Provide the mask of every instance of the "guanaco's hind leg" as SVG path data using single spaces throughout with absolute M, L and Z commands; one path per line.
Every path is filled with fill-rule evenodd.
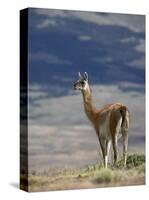
M 112 143 L 114 155 L 114 166 L 117 166 L 117 135 L 115 135 L 112 139 Z
M 128 130 L 124 129 L 122 129 L 123 144 L 123 156 L 124 168 L 126 168 L 127 158 L 128 144 Z

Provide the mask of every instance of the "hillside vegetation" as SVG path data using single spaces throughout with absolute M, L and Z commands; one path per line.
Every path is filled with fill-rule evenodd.
M 72 189 L 95 188 L 106 187 L 136 185 L 140 185 L 145 184 L 145 156 L 142 154 L 140 155 L 136 154 L 132 154 L 134 155 L 129 155 L 127 161 L 127 167 L 125 170 L 123 167 L 123 163 L 121 159 L 118 163 L 118 166 L 115 168 L 111 166 L 110 165 L 108 169 L 104 169 L 102 165 L 98 163 L 93 165 L 88 166 L 84 168 L 76 170 L 67 170 L 55 171 L 51 172 L 50 170 L 46 172 L 38 174 L 39 173 L 34 172 L 30 175 L 29 176 L 29 185 L 28 190 L 31 191 L 42 191 L 57 190 Z M 22 180 L 26 177 L 23 175 L 20 176 Z

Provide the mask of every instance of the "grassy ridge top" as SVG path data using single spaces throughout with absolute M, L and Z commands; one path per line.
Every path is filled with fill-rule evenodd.
M 42 174 L 33 173 L 33 174 L 28 176 L 29 183 L 28 191 L 40 191 L 57 190 L 72 189 L 89 188 L 110 187 L 115 186 L 134 185 L 138 185 L 145 184 L 145 155 L 143 154 L 131 154 L 133 155 L 128 155 L 127 163 L 127 167 L 125 170 L 123 167 L 123 162 L 121 159 L 118 163 L 118 166 L 115 168 L 111 166 L 110 165 L 108 169 L 104 169 L 102 164 L 98 163 L 91 165 L 88 166 L 84 168 L 76 170 L 62 170 L 56 173 L 47 172 Z M 23 180 L 26 177 L 23 175 L 20 176 Z

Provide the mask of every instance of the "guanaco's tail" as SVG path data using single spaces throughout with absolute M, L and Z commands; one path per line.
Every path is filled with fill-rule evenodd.
M 121 106 L 120 109 L 120 111 L 122 118 L 121 128 L 129 128 L 129 123 L 130 119 L 129 118 L 129 112 L 126 106 Z

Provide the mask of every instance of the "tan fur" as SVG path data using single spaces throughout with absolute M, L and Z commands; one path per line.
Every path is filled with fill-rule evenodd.
M 126 167 L 127 156 L 128 140 L 128 131 L 130 124 L 130 114 L 127 107 L 121 103 L 117 103 L 105 105 L 104 107 L 100 109 L 96 109 L 92 99 L 91 90 L 88 83 L 88 75 L 86 71 L 83 76 L 82 76 L 80 72 L 78 74 L 79 76 L 79 80 L 74 83 L 74 89 L 79 90 L 83 91 L 82 92 L 84 103 L 85 112 L 88 118 L 91 122 L 96 132 L 101 148 L 103 156 L 104 162 L 104 166 L 107 167 L 109 150 L 110 148 L 110 144 L 112 143 L 113 150 L 114 154 L 114 163 L 116 166 L 117 160 L 117 144 L 119 136 L 123 136 L 123 151 L 124 167 Z

